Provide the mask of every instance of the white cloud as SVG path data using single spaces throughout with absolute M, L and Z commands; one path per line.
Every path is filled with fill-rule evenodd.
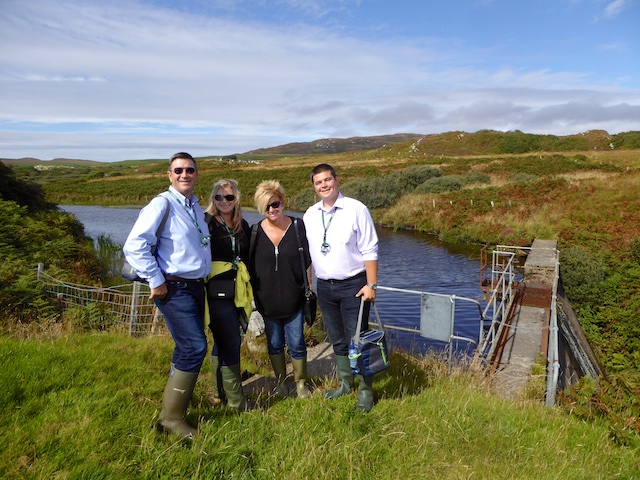
M 604 10 L 604 16 L 608 18 L 612 18 L 617 16 L 624 10 L 630 6 L 631 2 L 630 0 L 614 0 L 608 4 Z

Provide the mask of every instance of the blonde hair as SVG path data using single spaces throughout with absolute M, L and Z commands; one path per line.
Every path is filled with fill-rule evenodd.
M 233 233 L 236 234 L 243 231 L 242 226 L 241 195 L 237 181 L 232 179 L 220 179 L 213 186 L 209 199 L 209 204 L 205 211 L 212 216 L 221 215 L 215 204 L 215 196 L 222 188 L 230 188 L 233 193 L 236 197 L 232 215 L 232 224 L 230 227 Z
M 274 196 L 278 197 L 283 203 L 285 199 L 285 193 L 283 188 L 279 182 L 275 180 L 267 180 L 262 182 L 256 187 L 256 191 L 254 195 L 254 201 L 257 209 L 260 213 L 264 214 L 269 203 L 270 198 Z

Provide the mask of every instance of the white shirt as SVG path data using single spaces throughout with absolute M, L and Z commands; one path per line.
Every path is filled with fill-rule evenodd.
M 378 260 L 378 239 L 374 223 L 366 206 L 358 200 L 344 196 L 340 193 L 331 210 L 324 210 L 322 200 L 308 208 L 303 218 L 305 224 L 310 253 L 314 270 L 317 277 L 324 280 L 340 280 L 352 277 L 366 270 L 364 261 Z M 331 247 L 325 255 L 320 250 L 325 237 L 326 229 L 326 242 Z
M 125 243 L 123 250 L 130 264 L 140 276 L 148 281 L 151 288 L 156 288 L 165 282 L 164 273 L 188 279 L 206 278 L 211 273 L 211 248 L 208 241 L 203 242 L 203 236 L 209 236 L 209 231 L 202 211 L 195 196 L 190 201 L 171 186 L 168 191 L 151 200 L 149 204 L 142 209 Z M 156 238 L 157 231 L 167 207 L 170 208 L 169 215 L 160 236 Z M 152 255 L 150 248 L 157 244 L 156 256 Z

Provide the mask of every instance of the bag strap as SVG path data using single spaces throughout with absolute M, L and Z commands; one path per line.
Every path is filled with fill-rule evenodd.
M 260 222 L 257 223 L 252 225 L 251 228 L 250 238 L 249 251 L 249 262 L 250 264 L 253 260 L 254 256 L 255 244 L 258 231 L 259 224 Z
M 359 310 L 357 326 L 355 334 L 353 339 L 356 346 L 360 346 L 360 338 L 362 319 L 364 309 L 364 305 L 365 301 L 363 297 L 361 297 L 361 302 Z M 384 332 L 384 326 L 379 315 L 377 307 L 374 301 L 371 301 L 372 304 L 378 325 L 379 325 L 381 330 Z
M 169 214 L 170 208 L 170 204 L 168 199 L 162 195 L 157 195 L 157 196 L 165 199 L 166 205 L 166 206 L 161 223 L 160 223 L 156 232 L 156 245 L 155 247 L 157 251 L 157 245 L 159 242 L 160 238 L 159 238 L 166 224 Z
M 293 221 L 295 231 L 298 245 L 298 250 L 299 252 L 302 271 L 305 287 L 305 295 L 308 296 L 310 290 L 308 282 L 308 278 L 307 271 L 304 265 L 303 249 L 300 235 L 298 225 L 298 220 L 296 217 Z

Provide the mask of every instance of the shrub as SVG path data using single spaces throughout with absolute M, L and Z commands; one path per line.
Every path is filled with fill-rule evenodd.
M 560 272 L 563 285 L 571 301 L 580 304 L 587 306 L 597 306 L 602 303 L 603 283 L 607 276 L 607 270 L 603 261 L 593 255 L 588 253 L 577 247 L 569 247 L 561 252 L 560 267 Z
M 414 191 L 414 193 L 443 193 L 460 190 L 462 186 L 462 182 L 461 177 L 452 175 L 442 177 L 432 178 L 419 185 Z
M 305 211 L 309 207 L 318 201 L 320 199 L 316 196 L 315 189 L 312 187 L 301 190 L 296 195 L 289 199 L 288 206 L 292 209 L 299 211 Z
M 340 189 L 345 196 L 356 198 L 366 205 L 371 209 L 381 208 L 392 204 L 402 193 L 399 177 L 396 175 L 390 175 L 386 177 L 369 179 L 361 179 L 353 180 L 344 184 Z
M 403 192 L 411 192 L 419 185 L 432 178 L 441 177 L 441 172 L 439 169 L 425 165 L 415 165 L 406 168 L 399 172 L 392 175 L 397 176 L 399 186 Z
M 515 183 L 526 183 L 536 181 L 538 178 L 538 176 L 533 174 L 525 173 L 517 173 L 511 177 L 511 181 Z
M 488 174 L 476 172 L 469 172 L 460 178 L 464 185 L 477 184 L 488 184 L 491 182 L 491 178 Z

